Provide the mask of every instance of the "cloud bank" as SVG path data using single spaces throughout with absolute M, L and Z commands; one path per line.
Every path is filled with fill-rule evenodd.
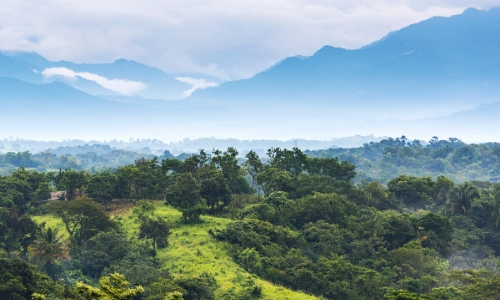
M 146 88 L 146 84 L 141 82 L 133 81 L 122 79 L 109 79 L 105 77 L 92 73 L 86 72 L 75 72 L 70 69 L 62 67 L 56 67 L 52 68 L 46 68 L 42 73 L 46 79 L 55 76 L 60 76 L 72 79 L 76 79 L 78 77 L 88 80 L 93 81 L 105 88 L 109 90 L 117 92 L 122 94 L 129 95 L 134 94 Z
M 486 9 L 500 4 L 497 0 L 397 0 L 354 0 L 350 1 L 332 0 L 240 0 L 188 0 L 184 1 L 164 0 L 139 1 L 133 0 L 71 0 L 3 0 L 0 9 L 0 49 L 35 51 L 52 60 L 68 60 L 76 62 L 110 62 L 118 58 L 131 59 L 161 68 L 168 73 L 211 75 L 226 79 L 237 79 L 251 76 L 285 57 L 295 55 L 310 55 L 326 44 L 346 48 L 357 48 L 379 39 L 389 32 L 434 16 L 448 16 L 460 13 L 468 7 Z
M 175 79 L 181 82 L 183 82 L 191 85 L 193 87 L 183 93 L 185 97 L 187 97 L 191 95 L 195 90 L 200 89 L 204 89 L 210 87 L 214 87 L 218 86 L 218 84 L 214 82 L 210 82 L 205 80 L 206 79 L 199 79 L 188 77 L 176 77 Z

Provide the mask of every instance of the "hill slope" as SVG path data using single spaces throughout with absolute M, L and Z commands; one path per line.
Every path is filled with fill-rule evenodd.
M 173 277 L 180 275 L 199 275 L 204 272 L 214 275 L 220 287 L 216 292 L 216 299 L 219 299 L 222 294 L 230 288 L 241 289 L 241 284 L 247 278 L 254 278 L 257 284 L 263 287 L 263 299 L 304 300 L 318 298 L 275 285 L 251 275 L 235 263 L 228 254 L 223 243 L 217 241 L 207 233 L 209 229 L 224 228 L 232 220 L 207 216 L 202 217 L 203 223 L 199 224 L 187 225 L 180 223 L 181 213 L 173 208 L 166 206 L 161 202 L 155 202 L 156 209 L 155 214 L 166 219 L 170 224 L 174 224 L 167 248 L 158 250 L 158 257 Z M 130 215 L 131 210 L 121 211 L 117 212 L 122 218 L 123 227 L 130 238 L 136 238 L 138 234 L 138 225 Z M 46 221 L 49 226 L 58 225 L 58 219 L 49 216 L 33 217 L 38 223 Z

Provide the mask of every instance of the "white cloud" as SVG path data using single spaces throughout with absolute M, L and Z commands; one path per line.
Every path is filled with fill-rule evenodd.
M 169 73 L 199 73 L 231 79 L 248 77 L 285 57 L 295 55 L 310 55 L 326 44 L 349 48 L 357 48 L 381 38 L 389 32 L 436 15 L 448 16 L 460 13 L 467 7 L 488 8 L 500 4 L 498 0 L 350 0 L 243 0 L 239 1 L 227 0 L 152 0 L 148 1 L 126 0 L 71 0 L 3 0 L 0 9 L 0 49 L 36 51 L 52 60 L 68 60 L 78 62 L 108 62 L 118 58 L 132 59 L 158 67 Z
M 187 97 L 191 95 L 195 90 L 200 89 L 204 89 L 210 87 L 214 87 L 218 86 L 218 84 L 214 82 L 209 82 L 204 79 L 199 79 L 188 77 L 176 77 L 175 79 L 181 82 L 189 84 L 193 87 L 183 93 L 185 97 Z
M 57 76 L 61 76 L 72 79 L 79 77 L 83 78 L 87 80 L 93 81 L 107 89 L 127 95 L 136 93 L 146 88 L 145 84 L 141 82 L 127 80 L 121 79 L 109 79 L 105 77 L 92 73 L 86 72 L 75 72 L 70 69 L 62 67 L 57 67 L 53 68 L 48 68 L 41 72 L 47 78 Z

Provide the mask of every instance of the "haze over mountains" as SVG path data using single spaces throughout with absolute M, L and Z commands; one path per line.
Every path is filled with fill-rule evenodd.
M 170 101 L 185 97 L 194 86 L 162 71 L 133 61 L 118 60 L 110 64 L 76 64 L 68 62 L 50 62 L 33 53 L 3 53 L 0 57 L 0 124 L 3 136 L 43 139 L 59 139 L 66 138 L 99 139 L 157 138 L 166 141 L 213 136 L 221 138 L 230 137 L 245 139 L 285 139 L 301 138 L 326 140 L 336 137 L 357 135 L 398 136 L 405 134 L 415 138 L 427 139 L 435 134 L 441 137 L 457 136 L 467 141 L 500 141 L 500 126 L 497 121 L 500 114 L 500 8 L 487 11 L 468 9 L 462 14 L 446 18 L 438 16 L 389 34 L 381 40 L 356 50 L 350 50 L 326 46 L 318 50 L 313 56 L 287 58 L 249 79 L 227 82 L 220 85 L 199 90 L 181 101 Z M 197 86 L 205 87 L 209 78 Z
M 52 62 L 35 53 L 23 52 L 3 52 L 0 56 L 0 76 L 13 78 L 32 83 L 44 84 L 56 81 L 60 81 L 93 95 L 140 95 L 147 98 L 178 99 L 183 98 L 183 92 L 189 89 L 190 85 L 182 82 L 156 68 L 150 67 L 140 63 L 123 59 L 118 59 L 112 63 L 94 64 L 78 64 L 64 61 Z
M 271 68 L 249 79 L 225 83 L 218 88 L 196 91 L 191 98 L 201 101 L 237 104 L 247 101 L 253 103 L 286 105 L 301 103 L 307 98 L 309 104 L 325 105 L 348 111 L 359 110 L 361 105 L 380 115 L 387 111 L 393 112 L 391 105 L 400 110 L 404 108 L 414 109 L 418 106 L 449 112 L 470 108 L 482 103 L 495 101 L 499 95 L 500 71 L 500 9 L 493 9 L 487 12 L 469 8 L 462 14 L 448 18 L 436 17 L 389 34 L 381 40 L 356 50 L 348 50 L 329 46 L 325 46 L 310 57 L 291 57 L 285 59 Z

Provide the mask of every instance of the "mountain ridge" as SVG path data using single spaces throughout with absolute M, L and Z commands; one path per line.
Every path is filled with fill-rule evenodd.
M 432 18 L 391 33 L 379 41 L 355 50 L 324 46 L 309 57 L 289 57 L 249 79 L 227 82 L 216 87 L 196 91 L 187 99 L 180 101 L 166 101 L 109 93 L 105 94 L 96 82 L 85 77 L 85 72 L 98 72 L 108 80 L 123 79 L 135 80 L 148 77 L 139 74 L 125 75 L 143 67 L 152 81 L 160 70 L 120 58 L 112 63 L 96 65 L 65 62 L 52 63 L 35 53 L 0 53 L 0 76 L 21 77 L 28 83 L 47 83 L 40 71 L 33 72 L 35 67 L 69 67 L 75 74 L 76 80 L 66 80 L 67 85 L 27 85 L 0 78 L 1 125 L 9 129 L 6 136 L 33 138 L 32 132 L 29 136 L 18 135 L 22 131 L 8 125 L 28 117 L 37 122 L 36 134 L 66 133 L 57 136 L 88 139 L 101 138 L 106 134 L 113 138 L 153 137 L 168 140 L 209 136 L 249 139 L 289 139 L 299 137 L 310 139 L 329 139 L 333 136 L 365 135 L 394 136 L 420 132 L 417 138 L 427 138 L 440 129 L 440 136 L 459 136 L 473 141 L 477 133 L 468 130 L 468 137 L 456 133 L 460 127 L 462 131 L 467 126 L 480 130 L 477 125 L 466 120 L 473 119 L 493 131 L 497 131 L 496 121 L 500 115 L 496 108 L 500 98 L 500 7 L 489 11 L 469 10 L 457 16 Z M 42 112 L 49 116 L 84 116 L 89 125 L 71 124 L 74 128 L 60 128 L 38 115 Z M 485 110 L 480 104 L 494 103 Z M 81 135 L 70 136 L 76 130 Z M 15 90 L 7 85 L 20 86 Z M 157 84 L 161 86 L 163 81 L 159 78 Z M 31 129 L 22 124 L 17 127 Z M 469 116 L 460 119 L 460 114 Z M 482 111 L 484 118 L 478 117 Z
M 141 82 L 146 85 L 145 89 L 135 93 L 147 98 L 180 99 L 184 97 L 183 93 L 192 87 L 189 84 L 183 83 L 159 69 L 131 60 L 121 59 L 117 59 L 111 63 L 90 64 L 86 63 L 79 64 L 62 60 L 54 62 L 46 59 L 40 55 L 34 52 L 12 51 L 2 51 L 0 54 L 0 76 L 10 77 L 33 83 L 45 83 L 53 81 L 62 81 L 72 86 L 73 78 L 61 75 L 46 77 L 42 71 L 53 68 L 65 68 L 75 72 L 85 72 L 95 74 L 104 77 L 109 80 L 127 80 L 137 82 Z M 103 92 L 112 95 L 117 93 L 103 87 Z M 83 88 L 82 90 L 88 93 L 93 93 L 93 89 L 88 89 Z
M 500 36 L 500 8 L 495 8 L 488 11 L 469 9 L 462 14 L 450 17 L 436 17 L 409 26 L 389 34 L 380 40 L 359 49 L 349 50 L 325 45 L 311 56 L 299 59 L 295 57 L 286 58 L 276 65 L 248 79 L 223 83 L 218 87 L 194 92 L 188 100 L 203 102 L 226 103 L 234 104 L 237 100 L 244 106 L 246 101 L 257 97 L 261 103 L 276 103 L 281 106 L 286 100 L 299 103 L 306 97 L 310 106 L 315 102 L 321 105 L 327 105 L 332 102 L 346 109 L 350 108 L 348 104 L 352 101 L 356 104 L 365 103 L 367 98 L 377 100 L 401 98 L 411 102 L 416 102 L 407 95 L 420 98 L 419 102 L 435 103 L 437 99 L 428 99 L 431 94 L 449 103 L 449 98 L 456 98 L 465 103 L 472 101 L 477 105 L 483 103 L 462 95 L 465 88 L 485 98 L 498 95 L 500 91 L 497 87 L 500 79 L 500 40 L 491 37 Z M 484 34 L 478 34 L 471 27 L 484 30 Z M 448 36 L 451 42 L 440 42 L 444 36 Z M 449 35 L 453 28 L 457 29 L 453 35 Z M 482 49 L 476 45 L 486 45 Z

